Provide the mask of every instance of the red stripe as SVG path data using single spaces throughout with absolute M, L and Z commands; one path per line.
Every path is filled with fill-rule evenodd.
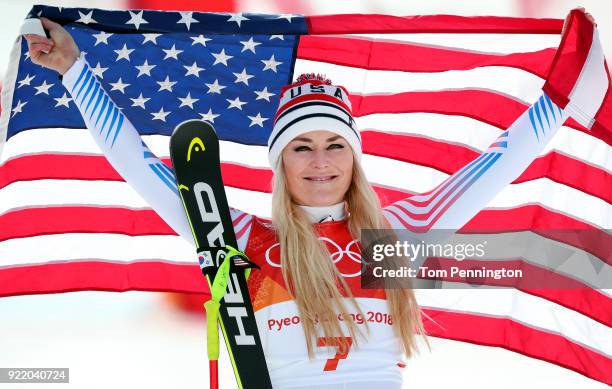
M 577 81 L 590 50 L 592 43 L 594 26 L 586 17 L 583 11 L 571 10 L 569 21 L 559 47 L 556 53 L 550 68 L 550 72 L 546 78 L 546 82 L 543 88 L 547 95 L 560 107 L 565 108 L 569 100 L 569 96 Z
M 604 294 L 579 280 L 571 278 L 551 270 L 547 269 L 523 259 L 492 260 L 494 261 L 465 259 L 458 261 L 452 258 L 439 258 L 429 257 L 423 265 L 431 269 L 445 269 L 448 276 L 436 279 L 452 282 L 468 283 L 472 285 L 482 285 L 510 287 L 535 296 L 541 297 L 581 313 L 607 326 L 612 328 L 612 298 Z M 507 278 L 503 279 L 483 278 L 472 279 L 460 277 L 456 274 L 451 276 L 451 266 L 462 270 L 479 269 L 483 267 L 489 270 L 501 269 L 522 270 L 522 278 Z
M 461 341 L 478 345 L 493 346 L 501 347 L 531 357 L 543 360 L 577 372 L 591 378 L 612 385 L 612 359 L 569 340 L 560 335 L 548 332 L 525 325 L 508 318 L 496 317 L 468 313 L 447 311 L 431 308 L 423 308 L 424 313 L 436 322 L 424 318 L 426 332 L 431 336 Z
M 350 94 L 354 117 L 359 117 L 372 114 L 389 113 L 407 113 L 422 112 L 463 116 L 477 120 L 505 130 L 523 113 L 527 110 L 529 106 L 519 101 L 500 93 L 473 89 L 464 89 L 460 90 L 427 91 L 419 92 L 407 92 L 385 95 L 378 94 L 366 95 Z M 570 127 L 602 140 L 612 146 L 610 137 L 591 131 L 570 118 L 563 124 Z
M 196 293 L 209 293 L 197 265 L 180 265 L 155 262 L 144 262 L 128 264 L 120 264 L 90 261 L 17 267 L 3 270 L 0 274 L 0 296 L 66 292 L 84 290 L 105 290 L 120 291 L 135 290 L 174 291 Z M 430 308 L 424 308 L 424 313 L 443 326 L 443 329 L 426 319 L 425 326 L 428 334 L 432 336 L 462 341 L 482 345 L 502 347 L 532 357 L 554 363 L 608 384 L 612 383 L 612 366 L 609 358 L 580 346 L 558 335 L 529 327 L 506 318 L 499 318 L 474 314 L 444 311 Z M 537 342 L 524 340 L 537 338 Z
M 6 212 L 0 216 L 0 225 L 11 227 L 0 229 L 0 242 L 4 240 L 52 234 L 73 233 L 114 233 L 132 236 L 159 235 L 177 235 L 153 210 L 135 210 L 123 208 L 83 206 L 58 206 L 41 208 L 36 207 Z M 479 213 L 459 231 L 463 233 L 487 233 L 523 231 L 532 231 L 548 238 L 571 245 L 586 251 L 612 265 L 611 253 L 609 249 L 612 245 L 612 235 L 572 218 L 536 205 L 529 205 L 505 210 L 484 210 Z M 405 192 L 377 189 L 390 197 L 406 196 Z
M 145 262 L 140 262 L 124 264 L 86 260 L 82 261 L 6 268 L 0 271 L 0 297 L 5 296 L 48 293 L 56 293 L 89 290 L 114 291 L 121 292 L 130 290 L 153 291 L 163 291 L 197 293 L 209 293 L 208 286 L 197 264 L 191 265 L 168 264 L 152 259 Z
M 551 48 L 529 53 L 496 54 L 480 53 L 463 50 L 424 45 L 405 42 L 392 42 L 361 38 L 318 36 L 302 36 L 299 43 L 297 57 L 302 59 L 372 70 L 384 70 L 414 72 L 439 72 L 451 70 L 467 70 L 485 66 L 506 66 L 524 70 L 542 78 L 546 77 L 556 49 Z
M 341 15 L 324 15 L 307 17 L 310 34 L 340 34 L 363 33 L 502 33 L 525 34 L 560 34 L 564 20 L 554 19 L 540 19 L 482 16 L 470 17 L 442 15 L 397 16 L 369 14 L 345 14 Z
M 378 131 L 367 130 L 361 132 L 364 153 L 429 167 L 450 174 L 457 171 L 480 155 L 480 151 L 476 151 L 464 146 L 431 139 L 422 136 L 390 134 Z M 600 198 L 610 203 L 612 202 L 612 175 L 602 169 L 572 158 L 556 151 L 552 151 L 535 159 L 529 166 L 513 183 L 519 183 L 542 178 L 546 178 Z
M 368 130 L 362 132 L 363 146 L 364 153 L 429 167 L 450 175 L 476 158 L 480 153 L 464 146 L 413 135 L 400 135 Z M 0 189 L 14 182 L 42 179 L 109 180 L 122 180 L 102 156 L 51 154 L 43 155 L 28 155 L 17 157 L 6 162 L 0 172 Z M 519 183 L 542 178 L 546 178 L 602 199 L 608 203 L 612 202 L 612 176 L 604 170 L 554 151 L 536 159 L 531 164 L 513 183 Z M 246 182 L 239 183 L 240 188 L 261 188 L 261 191 L 270 191 L 270 185 L 265 183 L 270 182 L 272 175 L 270 169 L 252 168 L 258 174 Z M 223 174 L 229 176 L 237 174 L 243 169 L 235 169 L 237 165 L 225 163 L 221 166 Z M 165 163 L 169 165 L 169 160 L 165 158 Z

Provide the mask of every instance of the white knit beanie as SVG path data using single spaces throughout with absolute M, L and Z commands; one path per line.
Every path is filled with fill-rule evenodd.
M 348 93 L 344 87 L 331 85 L 331 82 L 318 75 L 308 74 L 299 76 L 296 82 L 285 87 L 281 91 L 279 107 L 275 116 L 273 129 L 268 140 L 270 166 L 276 171 L 279 157 L 287 144 L 296 137 L 304 133 L 312 131 L 326 130 L 341 136 L 350 144 L 357 158 L 361 158 L 362 150 L 360 134 L 355 125 Z

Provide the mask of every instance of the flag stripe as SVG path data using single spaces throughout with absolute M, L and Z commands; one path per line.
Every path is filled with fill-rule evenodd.
M 46 293 L 56 293 L 89 290 L 114 291 L 119 292 L 135 290 L 148 291 L 161 291 L 195 293 L 208 293 L 208 288 L 197 264 L 186 264 L 166 263 L 153 258 L 143 262 L 127 263 L 119 263 L 103 262 L 85 259 L 73 262 L 16 267 L 3 269 L 0 273 L 0 297 L 18 295 Z
M 531 357 L 544 360 L 572 370 L 589 377 L 608 384 L 612 384 L 612 363 L 610 358 L 571 342 L 561 335 L 540 330 L 506 317 L 493 317 L 460 312 L 445 311 L 427 307 L 423 307 L 425 314 L 434 320 L 444 324 L 444 329 L 429 320 L 425 319 L 426 332 L 431 336 L 462 341 L 480 345 L 501 347 Z M 534 341 L 524 341 L 529 338 Z
M 357 118 L 356 122 L 364 135 L 369 131 L 378 131 L 382 133 L 411 135 L 459 146 L 476 151 L 484 151 L 502 132 L 496 127 L 462 116 L 452 116 L 437 114 L 409 113 L 411 114 L 375 114 Z M 44 153 L 103 154 L 85 129 L 38 129 L 21 132 L 6 143 L 6 147 L 0 162 L 28 154 Z M 612 160 L 607 155 L 609 147 L 603 141 L 567 127 L 562 127 L 540 156 L 552 151 L 560 152 L 572 158 L 602 169 L 609 173 L 612 172 Z M 220 148 L 222 154 L 227 161 L 229 155 L 256 154 L 248 160 L 252 165 L 268 167 L 266 146 L 249 146 L 222 140 Z M 160 157 L 168 157 L 168 137 L 164 135 L 144 135 L 143 139 L 154 154 Z
M 474 52 L 451 48 L 429 47 L 422 44 L 416 44 L 408 42 L 391 42 L 365 38 L 343 37 L 304 36 L 300 40 L 297 55 L 299 59 L 328 63 L 350 67 L 372 70 L 388 70 L 408 72 L 440 72 L 452 70 L 467 70 L 485 66 L 513 67 L 533 74 L 541 78 L 545 78 L 555 53 L 556 48 L 549 48 L 534 52 L 522 53 L 515 53 L 504 55 Z M 393 88 L 394 84 L 383 86 Z M 410 84 L 402 86 L 410 88 Z
M 4 225 L 11 225 L 13 235 L 9 235 L 8 231 L 0 235 L 0 241 L 11 239 L 39 236 L 45 234 L 57 234 L 57 239 L 64 239 L 58 234 L 89 233 L 102 234 L 119 234 L 131 236 L 162 235 L 176 235 L 152 210 L 131 210 L 123 208 L 71 207 L 50 207 L 17 210 L 0 216 L 0 223 Z M 608 325 L 612 325 L 612 300 L 598 292 L 591 289 L 575 290 L 544 290 L 524 290 L 528 293 L 543 297 L 580 312 L 596 320 Z M 607 243 L 594 245 L 604 249 L 611 244 Z M 113 244 L 113 235 L 108 238 L 108 244 Z M 567 233 L 561 238 L 567 242 Z M 5 259 L 4 267 L 9 262 Z M 547 271 L 552 276 L 556 273 Z M 249 227 L 245 223 L 243 228 Z M 558 281 L 560 285 L 564 281 Z
M 61 180 L 40 180 L 15 182 L 5 187 L 13 191 L 0 191 L 0 214 L 12 209 L 24 207 L 31 201 L 31 205 L 59 204 L 82 204 L 119 205 L 122 201 L 126 201 L 125 205 L 131 207 L 146 207 L 145 203 L 133 190 L 130 186 L 124 183 L 111 171 L 107 171 L 116 181 L 90 181 L 65 179 Z M 598 211 L 606 202 L 598 198 L 546 179 L 538 179 L 506 186 L 488 207 L 506 208 L 518 206 L 534 202 L 534 196 L 552 191 L 557 194 L 553 197 L 542 197 L 537 203 L 603 228 L 609 228 L 610 216 L 605 212 Z M 428 176 L 423 171 L 406 169 L 410 166 L 396 166 L 392 160 L 364 155 L 364 159 L 369 167 L 366 171 L 371 181 L 384 180 L 380 172 L 405 170 L 403 175 L 374 185 L 384 187 L 389 191 L 382 194 L 388 197 L 389 193 L 396 199 L 404 198 L 411 192 L 422 192 L 434 186 L 415 185 L 414 180 L 418 177 L 420 182 L 426 181 Z M 247 190 L 259 190 L 269 192 L 270 188 L 271 170 L 235 165 L 236 176 L 226 178 L 228 185 Z M 262 215 L 270 215 L 269 211 L 264 214 L 257 212 L 263 204 L 244 204 L 247 212 Z M 576 203 L 582 203 L 585 207 L 572 207 Z M 103 193 L 115 193 L 112 199 Z M 442 178 L 436 178 L 435 182 L 442 182 Z
M 109 205 L 109 206 L 84 205 L 67 206 L 32 207 L 13 210 L 0 215 L 1 224 L 12 227 L 0 232 L 0 241 L 11 239 L 49 234 L 58 234 L 75 232 L 114 233 L 135 236 L 151 234 L 156 235 L 177 235 L 154 211 L 147 208 L 141 209 L 134 209 Z M 482 233 L 522 231 L 533 231 L 545 237 L 574 246 L 600 258 L 609 263 L 610 252 L 606 249 L 612 244 L 612 237 L 608 234 L 572 218 L 536 205 L 529 205 L 503 210 L 485 209 L 459 231 L 463 233 Z M 572 230 L 588 231 L 588 234 L 582 233 L 579 238 L 567 233 L 562 232 Z
M 345 14 L 341 15 L 320 15 L 306 17 L 309 34 L 383 33 L 387 32 L 400 33 L 486 33 L 542 34 L 559 34 L 564 21 L 557 19 L 533 19 L 486 16 L 467 17 L 450 15 L 430 15 L 408 16 Z
M 374 131 L 363 131 L 362 136 L 364 153 L 427 167 L 450 174 L 477 158 L 479 153 L 465 147 L 432 140 L 418 136 L 404 135 L 400 136 Z M 48 178 L 89 180 L 120 178 L 102 156 L 55 154 L 36 154 L 20 156 L 5 162 L 0 180 L 0 188 L 14 182 Z M 513 183 L 519 183 L 544 178 L 563 184 L 600 198 L 608 203 L 612 202 L 612 177 L 608 172 L 555 152 L 550 153 L 536 159 Z

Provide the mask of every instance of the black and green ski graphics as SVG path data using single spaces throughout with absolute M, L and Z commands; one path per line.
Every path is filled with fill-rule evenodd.
M 237 247 L 237 243 L 221 175 L 219 153 L 219 141 L 212 125 L 207 122 L 196 120 L 182 122 L 174 131 L 170 143 L 170 152 L 179 190 L 192 230 L 196 244 L 201 269 L 211 288 L 219 267 L 223 262 L 227 251 Z M 220 323 L 233 366 L 239 388 L 272 388 L 252 306 L 247 287 L 246 279 L 249 271 L 256 266 L 241 253 L 230 258 L 229 275 L 227 282 L 227 288 L 220 302 Z

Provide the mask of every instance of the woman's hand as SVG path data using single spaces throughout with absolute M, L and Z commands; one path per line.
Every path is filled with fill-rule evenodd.
M 590 13 L 586 12 L 584 7 L 578 7 L 573 9 L 574 10 L 579 10 L 585 13 L 585 15 L 589 21 L 590 21 L 594 24 L 595 28 L 597 25 L 594 18 Z M 567 26 L 568 22 L 569 16 L 565 19 L 564 24 L 562 30 L 561 35 L 563 35 Z
M 28 48 L 32 62 L 46 68 L 54 70 L 63 75 L 74 63 L 80 55 L 80 51 L 71 35 L 60 25 L 46 18 L 40 18 L 43 26 L 49 33 L 50 39 L 39 35 L 27 34 L 24 36 L 28 43 Z

